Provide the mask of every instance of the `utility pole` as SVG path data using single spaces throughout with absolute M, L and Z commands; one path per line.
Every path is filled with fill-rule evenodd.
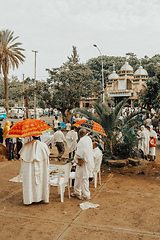
M 96 44 L 93 44 L 93 46 L 97 48 L 100 54 L 102 66 L 102 100 L 103 98 L 102 102 L 105 103 L 105 99 L 104 90 L 104 79 L 103 66 L 103 61 L 102 54 L 99 48 Z
M 39 52 L 37 51 L 32 50 L 33 53 L 34 51 L 35 55 L 35 67 L 34 80 L 34 119 L 36 119 L 36 54 Z
M 24 111 L 24 73 L 23 75 L 23 94 L 22 105 Z

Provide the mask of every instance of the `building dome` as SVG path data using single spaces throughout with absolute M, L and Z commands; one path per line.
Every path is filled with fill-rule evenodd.
M 121 67 L 120 71 L 133 71 L 132 65 L 131 67 L 127 61 L 126 61 L 124 65 Z
M 119 76 L 118 75 L 116 72 L 117 71 L 113 71 L 108 77 L 108 80 L 117 79 L 118 79 Z
M 146 70 L 142 68 L 144 67 L 140 66 L 139 67 L 135 72 L 134 75 L 136 76 L 143 75 L 147 76 L 146 75 L 148 76 L 148 74 Z

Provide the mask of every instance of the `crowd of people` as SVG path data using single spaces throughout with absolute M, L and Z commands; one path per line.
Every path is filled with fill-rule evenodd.
M 7 138 L 8 133 L 13 124 L 11 121 L 11 127 L 9 122 L 7 120 L 3 129 L 0 123 L 0 142 L 5 144 L 8 150 L 9 161 L 15 159 L 15 153 L 17 158 L 21 160 L 21 174 L 23 178 L 23 204 L 30 204 L 33 202 L 38 202 L 43 201 L 47 203 L 49 202 L 49 156 L 51 153 L 50 148 L 56 147 L 58 152 L 57 159 L 60 162 L 65 151 L 65 147 L 67 146 L 68 152 L 68 156 L 75 170 L 74 193 L 72 193 L 72 197 L 76 197 L 79 199 L 86 200 L 90 199 L 89 180 L 93 178 L 95 172 L 99 171 L 102 160 L 103 142 L 99 136 L 88 132 L 84 129 L 76 129 L 73 124 L 75 119 L 73 114 L 70 122 L 69 120 L 65 125 L 65 134 L 62 130 L 61 122 L 59 121 L 58 116 L 55 117 L 53 129 L 54 134 L 46 133 L 41 136 L 35 136 L 27 138 Z M 152 161 L 156 161 L 156 143 L 157 135 L 156 130 L 158 126 L 158 119 L 156 116 L 155 117 L 141 115 L 140 120 L 142 124 L 138 134 L 139 140 L 138 147 L 144 159 Z
M 89 178 L 92 178 L 94 173 L 100 169 L 100 165 L 102 160 L 102 151 L 98 147 L 98 142 L 93 139 L 93 143 L 91 138 L 85 129 L 79 129 L 79 140 L 77 143 L 77 133 L 73 126 L 68 132 L 65 137 L 62 131 L 61 126 L 59 126 L 57 131 L 53 135 L 52 144 L 55 144 L 58 150 L 58 156 L 59 162 L 64 152 L 64 143 L 66 143 L 68 147 L 69 153 L 69 157 L 74 156 L 72 160 L 72 165 L 75 167 L 76 171 L 75 175 L 74 192 L 72 196 L 82 200 L 86 200 L 90 199 L 89 182 Z M 49 159 L 50 151 L 46 144 L 40 141 L 40 136 L 33 136 L 33 140 L 25 144 L 20 151 L 21 159 L 21 176 L 23 176 L 23 204 L 30 204 L 34 202 L 38 202 L 43 201 L 48 204 L 49 200 L 49 187 L 48 183 L 49 177 Z M 79 165 L 80 160 L 83 162 Z
M 27 138 L 19 139 L 21 138 L 7 138 L 7 135 L 10 129 L 10 122 L 6 121 L 4 128 L 1 127 L 1 133 L 2 139 L 1 143 L 5 143 L 6 147 L 8 147 L 9 153 L 9 160 L 13 160 L 15 157 L 14 155 L 16 150 L 17 157 L 21 160 L 21 166 L 20 177 L 23 177 L 23 203 L 28 205 L 34 202 L 39 202 L 43 201 L 48 204 L 49 200 L 49 161 L 50 149 L 49 144 L 57 146 L 58 154 L 57 159 L 61 162 L 65 149 L 65 145 L 67 146 L 69 155 L 68 158 L 71 159 L 72 164 L 76 172 L 75 174 L 74 193 L 71 195 L 80 199 L 90 199 L 89 183 L 89 179 L 93 178 L 94 173 L 100 169 L 100 165 L 102 160 L 102 148 L 97 147 L 99 142 L 97 137 L 88 133 L 85 129 L 80 129 L 78 134 L 75 127 L 70 124 L 68 125 L 65 135 L 62 131 L 62 127 L 58 124 L 53 135 L 46 133 L 46 135 L 50 136 L 50 141 L 47 143 L 45 139 L 45 135 L 39 136 L 34 136 Z M 79 165 L 79 160 L 83 161 L 81 165 Z

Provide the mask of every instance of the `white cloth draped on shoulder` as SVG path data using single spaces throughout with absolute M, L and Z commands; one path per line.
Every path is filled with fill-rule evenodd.
M 98 172 L 99 172 L 102 160 L 102 151 L 97 147 L 93 149 L 93 155 L 95 166 L 93 172 L 97 173 Z
M 69 153 L 74 151 L 76 149 L 77 145 L 78 136 L 77 132 L 76 132 L 73 130 L 70 131 L 66 134 L 66 138 L 68 150 Z
M 48 182 L 49 178 L 49 156 L 50 152 L 49 149 L 45 143 L 41 142 L 38 140 L 32 140 L 32 141 L 25 144 L 20 151 L 21 159 L 21 174 L 23 178 L 23 203 L 26 204 L 30 204 L 33 202 L 39 202 L 43 200 L 46 202 L 49 202 L 49 186 Z
M 149 134 L 150 138 L 154 138 L 157 139 L 157 134 L 153 129 L 153 125 L 151 125 L 150 128 Z M 149 152 L 151 156 L 155 156 L 156 154 L 156 147 L 152 146 L 152 148 L 150 145 L 149 150 Z
M 145 129 L 145 128 L 142 124 L 141 129 L 141 131 L 139 135 L 140 135 L 141 140 L 140 144 L 140 148 L 143 152 L 145 156 L 146 154 L 146 157 L 149 153 L 149 131 Z
M 79 156 L 84 159 L 84 163 L 82 167 L 77 166 L 76 169 L 76 174 L 78 178 L 79 174 L 79 168 L 83 169 L 83 178 L 89 178 L 94 168 L 93 151 L 93 147 L 91 138 L 89 136 L 85 135 L 80 140 L 77 145 L 77 149 L 75 159 L 76 161 L 78 157 Z

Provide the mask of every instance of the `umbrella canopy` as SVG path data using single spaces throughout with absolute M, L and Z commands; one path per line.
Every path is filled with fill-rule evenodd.
M 102 134 L 102 135 L 106 136 L 105 132 L 101 125 L 94 121 L 92 120 L 85 119 L 81 120 L 77 122 L 74 124 L 73 125 L 73 126 L 83 128 L 87 130 L 98 134 Z
M 52 131 L 52 128 L 47 124 L 41 120 L 35 119 L 27 119 L 18 122 L 13 125 L 9 131 L 7 138 L 19 137 L 22 138 L 32 136 L 43 135 L 41 134 L 48 131 Z

